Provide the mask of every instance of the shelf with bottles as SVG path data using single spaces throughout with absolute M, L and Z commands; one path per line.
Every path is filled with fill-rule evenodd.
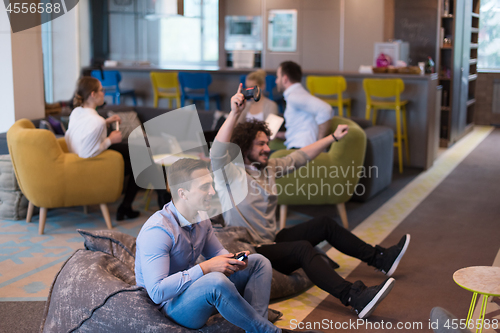
M 450 94 L 452 83 L 451 85 L 451 80 L 447 79 L 448 80 L 442 80 L 438 83 L 442 86 L 441 99 L 441 107 L 443 108 L 447 108 L 449 109 L 451 105 L 451 92 Z
M 451 0 L 443 0 L 442 5 L 442 9 L 441 16 L 444 18 L 453 18 L 454 9 L 455 1 Z
M 440 33 L 439 38 L 440 48 L 443 49 L 452 49 L 453 47 L 453 34 L 454 20 L 443 19 L 441 22 Z
M 440 131 L 440 146 L 446 145 L 444 146 L 447 147 L 448 143 L 449 132 L 450 116 L 450 111 L 452 110 L 444 110 L 442 107 L 442 111 L 440 117 L 440 124 L 441 122 Z

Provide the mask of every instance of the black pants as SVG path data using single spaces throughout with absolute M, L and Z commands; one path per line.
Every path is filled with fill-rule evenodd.
M 113 144 L 108 148 L 118 152 L 122 155 L 124 162 L 125 167 L 124 174 L 125 176 L 129 176 L 127 184 L 125 190 L 125 195 L 123 200 L 120 206 L 126 209 L 131 208 L 132 204 L 139 189 L 134 179 L 128 146 L 127 144 L 120 143 L 118 144 Z
M 280 231 L 276 236 L 275 240 L 276 244 L 263 245 L 256 248 L 257 252 L 265 256 L 271 261 L 273 268 L 284 274 L 289 274 L 302 267 L 306 274 L 315 285 L 336 297 L 344 304 L 348 305 L 349 293 L 352 283 L 344 280 L 331 266 L 326 263 L 322 254 L 313 247 L 325 240 L 333 247 L 345 254 L 359 259 L 373 266 L 376 251 L 374 247 L 366 243 L 338 224 L 334 219 L 327 217 L 320 217 Z

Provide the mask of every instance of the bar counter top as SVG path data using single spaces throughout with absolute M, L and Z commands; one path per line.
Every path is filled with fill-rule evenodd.
M 150 65 L 132 65 L 128 66 L 121 65 L 117 66 L 103 67 L 103 70 L 131 71 L 148 72 L 154 71 L 163 72 L 179 71 L 192 72 L 205 72 L 225 74 L 247 74 L 260 68 L 221 68 L 218 66 L 202 66 L 198 65 L 186 66 L 173 66 L 165 67 Z M 422 80 L 437 80 L 438 76 L 436 73 L 432 74 L 426 74 L 422 75 L 418 74 L 382 73 L 361 73 L 353 71 L 326 71 L 312 70 L 303 72 L 304 76 L 311 75 L 331 76 L 360 77 L 387 78 L 396 78 Z M 275 74 L 275 71 L 271 70 L 265 70 L 269 74 Z
M 402 78 L 405 88 L 400 98 L 408 100 L 407 112 L 410 161 L 404 165 L 426 169 L 431 166 L 437 155 L 439 143 L 440 101 L 437 87 L 438 83 L 438 74 L 409 74 L 367 73 L 332 71 L 312 71 L 304 71 L 302 83 L 304 87 L 307 75 L 341 75 L 346 79 L 347 87 L 343 98 L 351 97 L 351 117 L 365 118 L 366 101 L 362 81 L 366 78 Z M 237 91 L 241 75 L 247 74 L 256 69 L 220 69 L 216 66 L 193 66 L 187 69 L 184 65 L 182 69 L 168 68 L 163 68 L 142 65 L 126 66 L 106 67 L 102 70 L 117 70 L 121 72 L 122 78 L 120 89 L 134 89 L 138 99 L 139 105 L 153 106 L 153 90 L 150 77 L 150 71 L 186 71 L 209 72 L 213 81 L 209 88 L 210 92 L 219 93 L 221 97 L 221 105 L 222 111 L 229 111 L 230 97 Z M 377 124 L 390 127 L 395 129 L 395 111 L 380 111 L 377 120 Z M 168 107 L 165 100 L 160 100 L 159 107 Z M 197 105 L 198 109 L 205 107 L 203 103 Z M 267 70 L 268 74 L 275 74 L 274 71 Z M 215 109 L 215 103 L 212 103 L 211 109 Z M 91 68 L 84 68 L 87 72 Z M 337 115 L 337 109 L 333 112 Z M 397 160 L 397 153 L 394 158 Z

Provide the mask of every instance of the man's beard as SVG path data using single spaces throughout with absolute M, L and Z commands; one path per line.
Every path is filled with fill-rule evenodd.
M 258 169 L 260 170 L 266 167 L 268 163 L 263 163 L 254 158 L 250 153 L 247 157 L 247 158 L 250 162 L 250 165 L 254 166 Z M 263 153 L 265 154 L 259 154 L 259 156 L 267 156 L 269 159 L 269 154 Z

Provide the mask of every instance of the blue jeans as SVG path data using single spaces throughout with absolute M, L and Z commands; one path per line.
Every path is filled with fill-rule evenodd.
M 249 256 L 247 268 L 237 272 L 228 277 L 218 272 L 211 272 L 201 277 L 192 284 L 182 293 L 174 298 L 162 308 L 162 312 L 168 317 L 180 325 L 193 329 L 201 328 L 211 316 L 218 311 L 226 320 L 248 332 L 282 332 L 268 320 L 267 316 L 272 277 L 272 268 L 268 259 L 258 254 L 253 254 Z

